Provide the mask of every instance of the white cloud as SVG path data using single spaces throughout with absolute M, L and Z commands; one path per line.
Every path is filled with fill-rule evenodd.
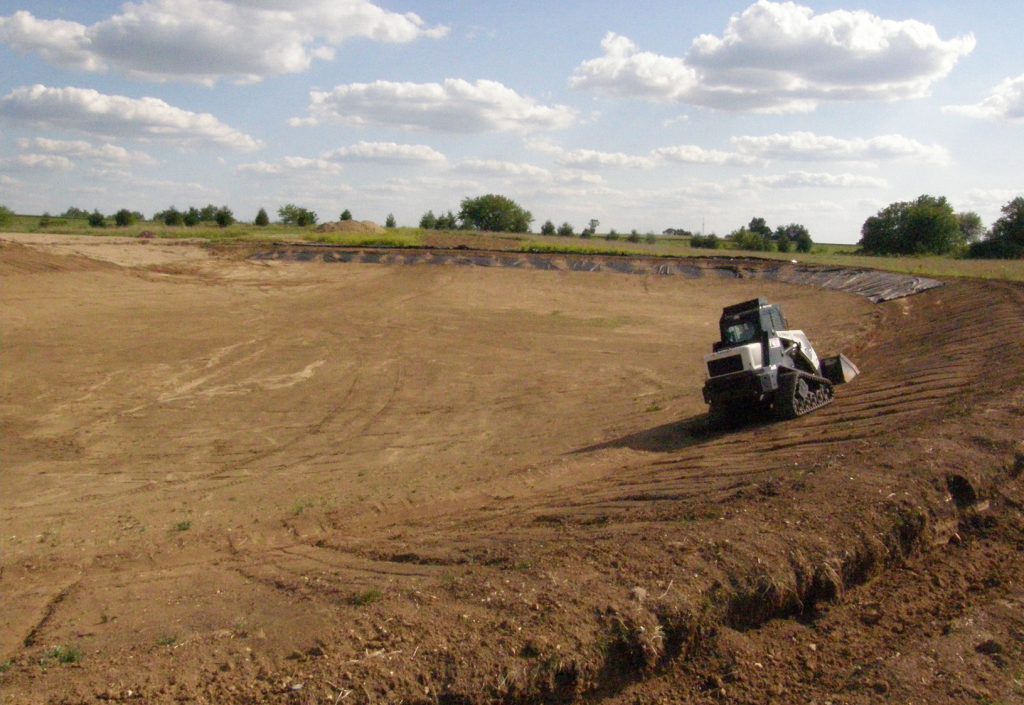
M 548 180 L 552 178 L 551 172 L 544 168 L 529 164 L 495 160 L 469 159 L 459 163 L 459 170 L 482 174 L 509 176 L 513 177 Z
M 989 96 L 979 103 L 972 105 L 952 105 L 943 107 L 944 112 L 959 114 L 974 118 L 992 120 L 1014 122 L 1024 122 L 1024 74 L 1017 77 L 1005 79 L 994 88 Z
M 0 167 L 13 170 L 65 171 L 74 168 L 71 160 L 64 156 L 45 154 L 22 154 L 14 157 L 0 159 Z
M 89 71 L 118 70 L 135 77 L 157 80 L 185 80 L 211 84 L 226 77 L 241 82 L 256 82 L 266 77 L 307 71 L 315 60 L 333 60 L 335 47 L 354 37 L 384 42 L 407 42 L 422 37 L 445 37 L 447 27 L 428 27 L 418 15 L 389 12 L 365 0 L 147 0 L 124 3 L 120 13 L 90 26 L 68 21 L 39 19 L 24 10 L 0 19 L 0 41 L 22 53 L 37 53 L 48 62 L 61 67 Z
M 496 81 L 480 80 L 473 83 L 460 79 L 447 79 L 442 83 L 418 83 L 379 81 L 338 86 L 330 91 L 311 91 L 310 96 L 309 117 L 292 119 L 292 126 L 307 126 L 333 122 L 354 126 L 379 125 L 457 133 L 477 133 L 495 131 L 518 132 L 568 128 L 577 122 L 576 112 L 563 105 L 543 106 Z
M 124 164 L 155 164 L 156 160 L 144 152 L 138 151 L 131 151 L 123 147 L 111 144 L 94 145 L 84 140 L 57 140 L 37 137 L 19 139 L 17 143 L 21 150 L 63 156 L 75 159 L 87 159 L 105 163 Z
M 840 174 L 822 173 L 815 173 L 803 171 L 792 171 L 783 174 L 759 176 L 747 176 L 742 179 L 744 184 L 755 187 L 782 188 L 884 188 L 889 185 L 884 179 L 847 173 Z
M 389 163 L 399 162 L 412 163 L 430 163 L 445 162 L 446 158 L 443 154 L 426 145 L 416 144 L 400 144 L 392 142 L 366 142 L 362 141 L 353 145 L 324 153 L 323 158 L 328 160 L 345 161 L 359 161 Z
M 769 112 L 809 112 L 824 101 L 893 100 L 923 97 L 934 83 L 949 74 L 959 59 L 972 51 L 976 43 L 973 34 L 943 41 L 932 26 L 919 22 L 886 20 L 867 12 L 842 10 L 820 14 L 794 3 L 760 0 L 731 18 L 722 36 L 702 35 L 695 39 L 684 59 L 643 52 L 629 39 L 610 32 L 602 42 L 604 56 L 581 63 L 570 80 L 573 87 L 596 90 L 613 95 L 686 103 L 721 109 Z
M 241 151 L 252 151 L 263 147 L 261 142 L 226 125 L 210 114 L 191 112 L 172 106 L 160 99 L 146 97 L 139 99 L 100 93 L 94 90 L 70 87 L 53 88 L 37 85 L 17 88 L 0 100 L 0 118 L 50 127 L 70 129 L 96 135 L 167 141 L 182 146 L 210 144 Z
M 577 149 L 563 152 L 557 157 L 558 163 L 568 166 L 593 168 L 602 167 L 651 168 L 655 162 L 650 157 L 631 155 L 618 152 L 607 152 L 589 149 Z
M 758 158 L 748 155 L 735 153 L 712 149 L 706 149 L 696 145 L 679 145 L 659 148 L 652 151 L 652 156 L 658 159 L 683 163 L 717 165 L 751 165 L 758 162 Z
M 762 136 L 744 136 L 734 137 L 730 140 L 738 150 L 744 154 L 770 159 L 802 161 L 822 160 L 839 161 L 870 161 L 909 158 L 936 164 L 949 164 L 950 158 L 948 150 L 940 145 L 926 145 L 916 140 L 895 134 L 866 138 L 845 139 L 803 131 L 784 134 L 774 134 Z
M 298 156 L 285 156 L 277 164 L 264 161 L 241 164 L 234 169 L 237 174 L 249 174 L 257 176 L 279 176 L 285 174 L 309 174 L 322 173 L 335 175 L 342 172 L 342 166 L 335 162 L 321 158 L 310 158 Z

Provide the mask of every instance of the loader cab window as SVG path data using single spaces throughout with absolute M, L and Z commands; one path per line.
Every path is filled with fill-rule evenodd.
M 727 346 L 743 345 L 757 340 L 759 329 L 757 322 L 756 317 L 743 317 L 732 321 L 723 326 L 722 335 L 722 342 Z

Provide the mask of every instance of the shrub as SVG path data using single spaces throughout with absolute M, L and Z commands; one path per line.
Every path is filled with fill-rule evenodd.
M 396 220 L 393 214 L 389 213 L 385 221 L 385 227 L 391 229 L 396 228 L 397 226 Z
M 261 227 L 265 227 L 269 225 L 269 217 L 265 209 L 261 207 L 258 212 L 254 221 L 254 225 Z
M 105 218 L 104 215 L 97 210 L 95 210 L 89 214 L 87 222 L 90 227 L 102 228 L 106 226 Z
M 316 224 L 318 217 L 316 213 L 308 209 L 289 203 L 279 208 L 278 213 L 282 223 L 295 226 L 304 227 Z
M 340 215 L 339 221 L 348 221 L 353 219 L 352 213 L 348 209 L 344 209 Z
M 713 234 L 705 235 L 693 235 L 690 240 L 690 246 L 696 248 L 717 249 L 721 247 L 721 242 L 717 235 Z
M 474 198 L 465 198 L 460 205 L 459 220 L 470 227 L 485 231 L 500 232 L 528 232 L 533 218 L 532 214 L 524 209 L 511 199 L 497 194 L 488 194 Z
M 556 228 L 551 220 L 546 220 L 542 226 L 540 232 L 543 235 L 551 236 L 556 234 Z
M 5 225 L 10 222 L 14 214 L 12 210 L 0 204 L 0 225 Z
M 236 221 L 231 210 L 227 205 L 218 208 L 215 215 L 215 221 L 220 228 L 225 228 L 231 225 Z
M 133 224 L 135 219 L 133 213 L 127 209 L 121 208 L 114 216 L 115 225 L 118 227 L 127 227 Z
M 560 236 L 570 237 L 574 235 L 574 229 L 572 225 L 567 222 L 563 222 L 557 229 L 556 234 Z

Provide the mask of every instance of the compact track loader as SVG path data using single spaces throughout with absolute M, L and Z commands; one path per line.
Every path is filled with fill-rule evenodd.
M 721 424 L 754 416 L 771 416 L 778 419 L 790 419 L 806 414 L 833 401 L 835 385 L 848 382 L 860 373 L 855 364 L 842 354 L 820 359 L 805 334 L 799 330 L 790 330 L 779 306 L 759 298 L 723 308 L 720 322 L 720 341 L 713 344 L 713 352 L 705 357 L 708 378 L 703 389 L 704 401 L 709 404 L 712 421 Z

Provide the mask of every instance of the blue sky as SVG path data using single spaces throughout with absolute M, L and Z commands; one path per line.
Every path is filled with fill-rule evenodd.
M 0 2 L 0 202 L 21 213 L 59 213 L 71 205 L 110 212 L 125 207 L 149 214 L 169 206 L 228 204 L 243 220 L 293 201 L 329 220 L 348 207 L 358 219 L 381 221 L 392 212 L 402 225 L 415 225 L 426 210 L 457 210 L 462 198 L 493 192 L 512 196 L 535 215 L 535 229 L 546 219 L 582 226 L 595 217 L 605 229 L 655 231 L 674 226 L 725 234 L 759 215 L 773 225 L 803 222 L 818 242 L 856 242 L 864 219 L 889 203 L 927 193 L 947 196 L 958 211 L 975 210 L 989 225 L 1009 199 L 1024 192 L 1024 54 L 1018 42 L 1024 7 L 1019 1 L 937 2 L 521 2 L 394 0 L 152 0 L 132 2 Z

